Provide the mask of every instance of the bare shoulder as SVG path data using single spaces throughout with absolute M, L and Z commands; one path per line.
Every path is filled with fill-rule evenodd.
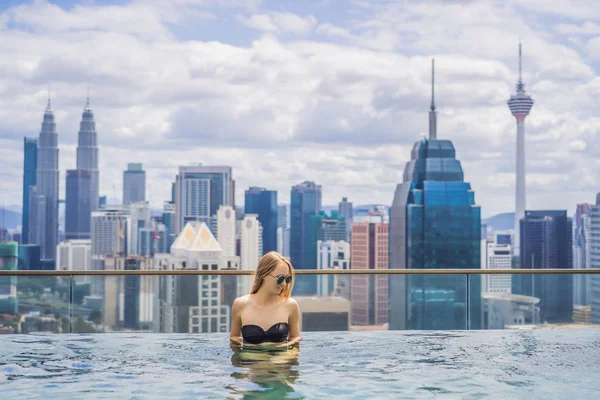
M 297 301 L 291 297 L 289 297 L 286 301 L 286 305 L 290 310 L 294 310 L 299 309 L 299 307 Z
M 241 309 L 245 307 L 248 304 L 249 300 L 249 295 L 243 295 L 245 296 L 241 296 L 235 299 L 232 305 L 232 308 L 237 309 Z

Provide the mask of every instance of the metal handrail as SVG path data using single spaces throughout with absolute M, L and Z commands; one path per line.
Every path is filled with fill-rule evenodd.
M 519 275 L 523 274 L 546 275 L 560 274 L 565 275 L 591 275 L 600 274 L 600 269 L 473 269 L 387 269 L 365 270 L 356 269 L 344 270 L 329 269 L 325 270 L 301 270 L 295 269 L 296 275 L 501 275 Z M 50 271 L 38 270 L 0 270 L 0 276 L 132 276 L 154 276 L 187 275 L 209 275 L 213 276 L 224 275 L 242 276 L 247 275 L 253 275 L 255 271 L 231 270 L 108 270 L 84 271 L 54 270 Z

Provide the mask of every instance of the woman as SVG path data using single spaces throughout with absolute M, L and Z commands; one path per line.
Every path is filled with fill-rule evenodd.
M 291 263 L 277 252 L 270 252 L 261 257 L 255 272 L 254 280 L 250 294 L 237 298 L 232 305 L 232 322 L 230 340 L 235 343 L 252 345 L 268 343 L 274 343 L 278 346 L 288 346 L 298 342 L 300 338 L 299 321 L 299 308 L 297 302 L 291 297 L 295 274 Z

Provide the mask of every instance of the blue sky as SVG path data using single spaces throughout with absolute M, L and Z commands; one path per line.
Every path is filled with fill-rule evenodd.
M 556 0 L 486 1 L 469 0 L 408 2 L 382 1 L 141 0 L 126 2 L 106 1 L 7 1 L 0 5 L 0 203 L 12 205 L 21 203 L 22 137 L 38 135 L 50 82 L 59 135 L 61 180 L 64 194 L 64 170 L 74 168 L 78 126 L 89 83 L 100 143 L 101 193 L 120 198 L 122 173 L 128 162 L 143 162 L 148 171 L 150 200 L 156 207 L 166 200 L 178 166 L 192 162 L 233 165 L 237 202 L 243 202 L 243 190 L 251 185 L 278 189 L 280 201 L 289 201 L 290 186 L 309 179 L 322 185 L 325 204 L 335 204 L 344 196 L 357 203 L 390 203 L 414 142 L 427 133 L 431 57 L 436 57 L 436 104 L 438 108 L 438 137 L 452 140 L 484 216 L 513 210 L 515 123 L 506 104 L 517 78 L 517 45 L 521 36 L 524 48 L 524 81 L 536 104 L 526 122 L 528 209 L 554 208 L 574 210 L 575 204 L 593 200 L 600 189 L 599 168 L 600 102 L 600 9 L 585 1 Z

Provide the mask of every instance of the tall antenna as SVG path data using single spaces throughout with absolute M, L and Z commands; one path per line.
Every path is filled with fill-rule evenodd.
M 50 82 L 48 82 L 48 97 L 47 110 L 51 110 L 51 89 Z
M 437 140 L 437 117 L 435 109 L 434 94 L 434 67 L 435 67 L 434 63 L 434 59 L 432 59 L 431 86 L 431 97 L 432 95 L 431 103 L 431 107 L 429 113 L 429 140 Z
M 522 83 L 522 47 L 521 38 L 519 38 L 519 83 Z
M 434 82 L 435 84 L 434 75 L 434 64 L 435 60 L 433 58 L 432 61 L 432 70 L 431 75 L 432 73 L 431 82 L 431 110 L 434 111 L 435 111 L 434 95 Z

